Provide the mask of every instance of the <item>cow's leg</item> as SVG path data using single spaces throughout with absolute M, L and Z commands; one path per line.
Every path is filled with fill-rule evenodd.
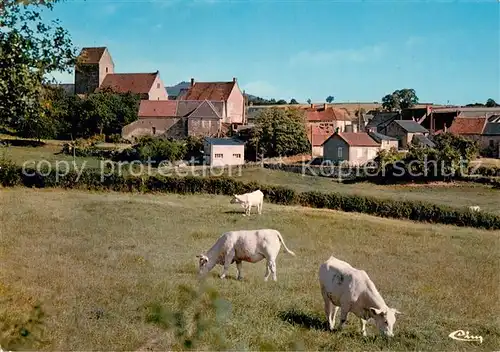
M 268 277 L 269 278 L 271 272 L 270 267 L 270 262 L 268 258 L 266 258 L 266 272 L 264 277 L 264 281 L 268 281 Z
M 347 319 L 347 316 L 350 310 L 351 306 L 350 304 L 348 305 L 346 305 L 342 304 L 341 307 L 340 322 L 338 328 L 339 331 L 342 330 L 343 326 L 345 323 Z
M 367 336 L 366 327 L 366 320 L 361 318 L 360 319 L 361 327 L 361 331 L 363 336 Z
M 322 294 L 324 299 L 324 307 L 326 318 L 328 322 L 330 330 L 334 330 L 335 319 L 338 308 L 337 306 L 334 306 L 324 290 L 322 290 Z
M 232 249 L 227 252 L 224 259 L 224 268 L 222 273 L 220 276 L 221 279 L 223 279 L 228 275 L 229 269 L 235 255 L 234 249 Z
M 242 262 L 240 261 L 236 261 L 237 271 L 237 279 L 240 280 L 243 278 L 242 275 Z
M 270 259 L 269 262 L 269 267 L 273 277 L 273 281 L 277 281 L 276 264 L 275 259 Z
M 261 215 L 262 211 L 262 203 L 258 203 L 257 206 L 257 210 L 259 215 Z

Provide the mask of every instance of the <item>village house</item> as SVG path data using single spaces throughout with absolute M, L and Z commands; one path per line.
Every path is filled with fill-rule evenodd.
M 311 149 L 312 147 L 311 153 L 312 157 L 322 157 L 323 155 L 323 143 L 334 133 L 325 132 L 316 127 L 312 127 L 312 133 L 308 134 L 308 138 L 311 144 Z
M 354 132 L 336 132 L 327 139 L 323 144 L 323 160 L 328 160 L 336 164 L 346 162 L 350 165 L 362 165 L 374 159 L 380 149 L 380 144 L 375 141 L 368 133 L 364 132 L 352 133 Z
M 166 138 L 184 138 L 188 136 L 196 136 L 200 137 L 209 136 L 219 136 L 227 133 L 227 127 L 223 123 L 224 102 L 220 101 L 210 101 L 206 100 L 200 101 L 176 100 L 155 101 L 142 100 L 140 104 L 137 121 L 123 127 L 121 136 L 125 139 L 132 140 L 140 136 L 148 135 L 152 136 L 156 135 Z
M 97 91 L 108 88 L 118 93 L 124 93 L 131 92 L 139 95 L 141 100 L 151 100 L 155 101 L 160 100 L 164 101 L 169 99 L 165 88 L 158 71 L 151 73 L 121 73 L 107 74 Z
M 484 149 L 486 146 L 486 142 L 488 143 L 488 147 L 492 152 L 492 157 L 500 158 L 500 114 L 496 115 L 489 116 L 483 131 L 481 140 L 480 144 Z
M 453 134 L 462 136 L 471 140 L 477 141 L 482 152 L 490 149 L 493 157 L 499 157 L 500 139 L 500 114 L 498 115 L 491 115 L 488 117 L 461 117 L 455 118 L 449 128 L 445 126 L 444 130 L 439 132 L 448 132 Z
M 234 139 L 224 138 L 216 138 L 204 137 L 204 163 L 211 166 L 243 165 L 245 163 L 244 158 L 245 145 L 244 142 Z
M 309 107 L 305 109 L 306 121 L 306 129 L 310 135 L 314 129 L 319 130 L 324 134 L 333 134 L 338 129 L 339 132 L 357 132 L 357 124 L 353 124 L 352 117 L 345 110 L 329 107 L 326 103 L 317 108 L 313 103 Z
M 481 117 L 488 118 L 500 114 L 500 107 L 494 107 L 444 107 L 441 106 L 437 107 L 430 107 L 430 112 L 421 123 L 423 127 L 428 129 L 432 134 L 441 132 L 451 127 L 451 125 L 456 118 L 476 118 Z
M 384 135 L 380 133 L 371 131 L 368 131 L 367 134 L 379 144 L 381 150 L 389 150 L 393 148 L 398 149 L 398 143 L 399 145 L 398 139 Z
M 78 57 L 75 66 L 75 77 L 74 90 L 76 95 L 85 95 L 96 92 L 105 88 L 109 88 L 120 93 L 125 93 L 129 92 L 138 94 L 144 100 L 168 100 L 168 95 L 163 82 L 158 71 L 150 73 L 115 73 L 115 66 L 109 50 L 105 47 L 87 47 L 82 49 Z
M 408 149 L 411 144 L 415 141 L 415 143 L 427 143 L 427 136 L 429 131 L 416 122 L 412 120 L 393 120 L 385 129 L 386 131 L 385 135 L 398 139 L 399 143 L 399 148 L 404 149 Z M 414 140 L 414 135 L 416 137 Z
M 185 131 L 183 123 L 180 118 L 176 118 L 177 108 L 177 102 L 168 100 L 160 101 L 156 101 L 142 100 L 140 103 L 137 120 L 127 125 L 122 128 L 122 138 L 130 140 L 143 136 L 160 136 L 165 135 L 168 131 L 174 137 L 182 138 L 185 135 Z
M 222 103 L 222 110 L 220 114 L 222 117 L 222 123 L 229 124 L 235 128 L 239 125 L 246 124 L 245 112 L 245 100 L 243 94 L 238 85 L 236 77 L 229 82 L 195 82 L 194 78 L 191 78 L 190 88 L 182 90 L 177 98 L 177 100 L 183 101 L 217 101 Z

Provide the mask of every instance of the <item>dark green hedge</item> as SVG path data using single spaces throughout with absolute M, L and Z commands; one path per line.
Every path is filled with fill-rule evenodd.
M 500 216 L 482 212 L 474 213 L 467 210 L 425 203 L 409 201 L 403 201 L 334 193 L 308 192 L 297 193 L 295 190 L 279 186 L 261 185 L 254 182 L 246 183 L 227 177 L 163 177 L 159 176 L 139 177 L 126 177 L 116 174 L 102 178 L 96 170 L 88 170 L 82 173 L 79 179 L 76 172 L 71 172 L 64 176 L 57 175 L 55 171 L 51 172 L 28 170 L 23 174 L 21 168 L 9 162 L 0 162 L 0 183 L 4 186 L 13 186 L 20 185 L 39 188 L 48 187 L 56 187 L 74 189 L 97 190 L 106 190 L 126 192 L 158 192 L 188 194 L 221 194 L 225 195 L 240 194 L 259 189 L 265 194 L 266 201 L 273 203 L 287 205 L 299 205 L 317 208 L 325 208 L 353 212 L 365 213 L 382 217 L 412 220 L 416 221 L 457 225 L 495 230 L 500 229 Z

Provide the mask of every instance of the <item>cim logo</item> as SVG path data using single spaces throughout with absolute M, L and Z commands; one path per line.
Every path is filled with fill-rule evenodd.
M 477 341 L 480 343 L 484 342 L 483 341 L 483 337 L 481 336 L 474 336 L 469 334 L 469 331 L 459 330 L 449 333 L 449 337 L 455 340 L 460 341 L 464 341 L 468 342 Z

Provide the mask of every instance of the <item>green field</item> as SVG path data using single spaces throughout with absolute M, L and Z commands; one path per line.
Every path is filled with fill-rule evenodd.
M 229 280 L 218 279 L 222 267 L 215 267 L 207 283 L 232 305 L 228 321 L 212 325 L 225 334 L 226 349 L 240 350 L 244 349 L 305 350 L 497 350 L 500 345 L 500 300 L 498 288 L 500 232 L 413 223 L 342 212 L 265 204 L 262 216 L 243 217 L 240 207 L 229 204 L 229 197 L 216 196 L 144 195 L 13 188 L 0 190 L 0 259 L 0 295 L 0 344 L 4 350 L 12 347 L 20 332 L 21 320 L 38 301 L 46 314 L 44 334 L 30 330 L 27 338 L 42 336 L 41 342 L 30 345 L 19 344 L 17 349 L 62 350 L 180 350 L 174 333 L 148 320 L 148 316 L 161 322 L 161 309 L 179 311 L 185 299 L 177 295 L 179 284 L 196 288 L 196 255 L 209 248 L 222 232 L 235 229 L 275 228 L 281 231 L 287 246 L 297 254 L 295 258 L 282 251 L 277 260 L 278 282 L 264 282 L 265 262 L 243 265 L 244 281 L 235 281 L 236 268 L 232 266 Z M 332 254 L 366 270 L 389 305 L 404 313 L 395 324 L 395 336 L 390 342 L 374 337 L 375 330 L 369 327 L 367 339 L 359 336 L 359 321 L 350 315 L 344 332 L 327 332 L 317 274 L 318 266 Z M 483 337 L 483 343 L 453 341 L 448 335 L 459 328 Z M 213 351 L 219 348 L 214 331 L 208 331 L 193 348 Z M 202 312 L 203 318 L 213 318 L 213 313 Z M 151 315 L 151 304 L 158 307 Z
M 377 185 L 370 183 L 342 184 L 325 177 L 310 176 L 276 170 L 256 168 L 257 169 L 242 169 L 240 174 L 233 173 L 235 178 L 246 182 L 253 181 L 265 184 L 279 185 L 289 187 L 299 191 L 309 191 L 334 192 L 403 200 L 413 200 L 458 207 L 466 207 L 472 205 L 479 205 L 483 211 L 500 214 L 500 191 L 494 189 L 488 185 L 460 182 L 449 185 Z

